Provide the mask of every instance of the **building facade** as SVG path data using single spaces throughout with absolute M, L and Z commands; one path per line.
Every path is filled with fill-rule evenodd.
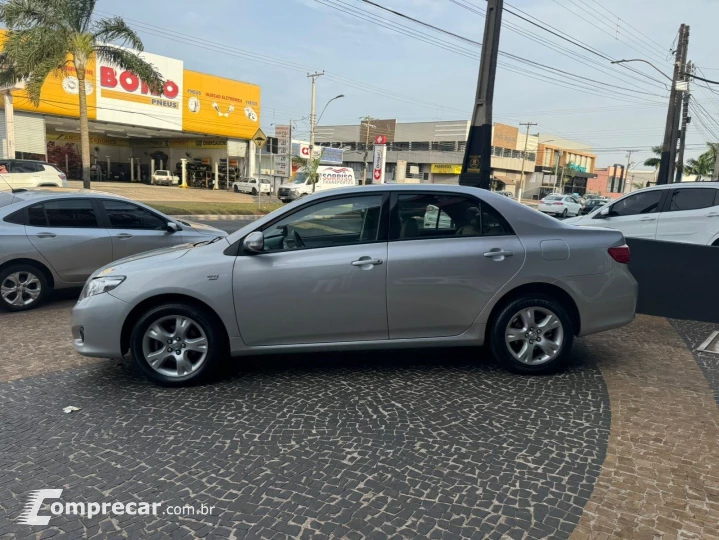
M 161 94 L 155 94 L 134 74 L 93 59 L 88 63 L 86 87 L 90 133 L 91 165 L 93 174 L 101 179 L 120 176 L 125 180 L 147 178 L 153 168 L 175 169 L 182 158 L 187 159 L 193 170 L 220 168 L 226 170 L 228 163 L 236 169 L 253 171 L 254 154 L 251 141 L 260 126 L 260 86 L 185 69 L 183 60 L 143 52 L 139 55 L 157 68 L 165 82 Z M 8 97 L 14 111 L 15 155 L 8 155 L 8 142 L 4 107 L 0 114 L 0 158 L 30 158 L 50 161 L 65 171 L 70 178 L 81 177 L 78 81 L 71 67 L 65 74 L 49 76 L 42 88 L 39 105 L 34 106 L 24 89 L 12 90 Z
M 344 164 L 352 167 L 360 180 L 365 170 L 364 164 L 371 161 L 375 136 L 382 135 L 386 137 L 387 145 L 386 179 L 390 182 L 398 182 L 454 184 L 458 183 L 470 125 L 470 121 L 449 121 L 402 123 L 390 120 L 372 120 L 369 128 L 365 124 L 329 126 L 317 126 L 315 133 L 316 145 L 344 148 Z M 563 140 L 553 145 L 542 143 L 538 135 L 526 135 L 517 127 L 495 122 L 492 134 L 492 148 L 493 190 L 507 190 L 517 194 L 523 178 L 523 197 L 537 198 L 552 185 L 551 179 L 544 173 L 553 165 L 551 149 L 557 149 L 563 153 L 561 164 L 568 166 L 564 180 L 574 178 L 574 171 L 581 176 L 583 167 L 587 176 L 593 174 L 596 157 L 589 152 L 587 148 L 574 141 Z M 369 170 L 366 174 L 366 182 L 371 183 Z M 570 164 L 576 164 L 576 170 L 569 170 Z

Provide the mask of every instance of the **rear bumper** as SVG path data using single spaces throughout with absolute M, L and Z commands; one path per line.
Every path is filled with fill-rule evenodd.
M 564 283 L 569 287 L 575 299 L 581 317 L 580 337 L 627 325 L 633 321 L 635 317 L 638 292 L 638 284 L 627 268 L 618 264 L 609 271 L 602 275 L 579 276 L 563 279 Z
M 121 346 L 121 333 L 123 324 L 131 310 L 133 306 L 107 293 L 102 293 L 78 301 L 71 313 L 71 323 L 73 342 L 76 351 L 83 356 L 107 358 L 120 358 L 124 355 Z

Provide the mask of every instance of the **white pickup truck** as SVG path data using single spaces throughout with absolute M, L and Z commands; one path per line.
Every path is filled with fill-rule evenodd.
M 317 170 L 318 178 L 314 191 L 323 191 L 329 189 L 345 187 L 351 187 L 357 185 L 355 178 L 353 169 L 348 167 L 336 166 L 319 166 Z M 278 198 L 283 202 L 287 203 L 300 198 L 313 192 L 312 182 L 309 179 L 308 171 L 303 168 L 298 171 L 293 179 L 290 183 L 282 184 L 278 189 Z
M 173 174 L 167 170 L 156 170 L 153 174 L 151 178 L 151 184 L 156 185 L 179 185 L 179 177 Z
M 248 177 L 247 178 L 243 178 L 238 181 L 232 183 L 234 192 L 239 193 L 249 193 L 255 196 L 259 192 L 263 194 L 269 194 L 273 191 L 269 180 L 263 179 L 259 179 Z

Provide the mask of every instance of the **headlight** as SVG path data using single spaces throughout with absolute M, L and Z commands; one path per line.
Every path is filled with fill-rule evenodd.
M 79 299 L 81 299 L 99 294 L 113 290 L 125 280 L 125 276 L 115 276 L 109 277 L 100 277 L 89 280 L 85 285 Z

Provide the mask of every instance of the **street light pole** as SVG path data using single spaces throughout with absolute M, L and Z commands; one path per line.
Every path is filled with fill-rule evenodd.
M 316 79 L 319 77 L 324 75 L 324 71 L 322 72 L 318 72 L 306 75 L 308 78 L 312 78 L 311 97 L 310 131 L 309 159 L 311 163 L 313 153 L 314 142 L 315 136 L 315 112 L 316 90 Z M 314 184 L 313 186 L 313 192 L 314 190 Z
M 524 183 L 524 169 L 526 161 L 526 157 L 528 145 L 528 140 L 530 127 L 534 125 L 539 125 L 536 123 L 530 122 L 520 123 L 520 125 L 526 126 L 525 144 L 522 159 L 522 165 L 520 171 L 520 181 L 518 195 L 518 202 L 522 203 L 521 202 Z
M 363 163 L 364 167 L 363 168 L 362 185 L 366 185 L 367 162 L 368 154 L 369 137 L 370 133 L 370 128 L 375 128 L 377 127 L 369 123 L 374 119 L 368 115 L 360 120 L 362 120 L 366 129 L 365 146 L 365 150 Z

